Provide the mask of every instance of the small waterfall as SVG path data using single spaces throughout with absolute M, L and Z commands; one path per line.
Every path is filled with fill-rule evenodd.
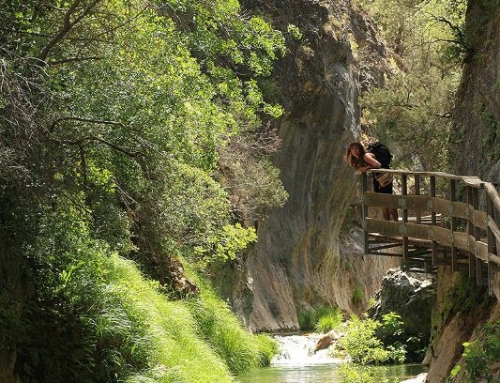
M 306 335 L 276 336 L 274 337 L 278 342 L 281 352 L 272 359 L 271 365 L 301 365 L 342 363 L 343 360 L 331 357 L 327 348 L 314 352 L 317 341 L 324 335 L 320 334 L 308 334 Z

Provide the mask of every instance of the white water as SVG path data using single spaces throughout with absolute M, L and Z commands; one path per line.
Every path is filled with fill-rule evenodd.
M 343 360 L 335 358 L 329 355 L 328 349 L 319 350 L 315 354 L 314 349 L 317 342 L 324 335 L 320 334 L 309 334 L 307 335 L 275 336 L 280 348 L 280 354 L 274 357 L 271 362 L 271 366 L 288 365 L 300 366 L 303 365 L 328 364 L 339 364 L 344 362 Z
M 337 372 L 338 366 L 346 361 L 340 359 L 334 358 L 329 355 L 329 350 L 325 349 L 314 353 L 314 349 L 317 342 L 323 335 L 317 334 L 308 334 L 308 335 L 274 336 L 279 344 L 281 353 L 273 358 L 270 367 L 262 368 L 255 370 L 249 372 L 240 377 L 242 383 L 336 383 L 340 382 Z M 421 366 L 400 366 L 389 367 L 387 378 L 397 378 L 406 379 L 413 377 L 422 372 Z M 424 383 L 426 374 L 421 374 L 418 379 L 404 381 L 407 383 Z

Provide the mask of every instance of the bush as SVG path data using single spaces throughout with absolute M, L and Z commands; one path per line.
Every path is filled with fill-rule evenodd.
M 368 366 L 362 366 L 364 367 L 356 366 L 348 363 L 340 366 L 337 370 L 339 377 L 339 382 L 346 383 L 388 383 L 391 381 L 386 378 L 381 378 L 382 373 L 381 372 L 382 367 Z
M 363 299 L 363 291 L 361 287 L 359 285 L 355 287 L 352 294 L 352 302 L 356 305 L 361 303 Z
M 264 334 L 260 334 L 256 336 L 257 345 L 259 350 L 259 363 L 261 367 L 269 366 L 271 361 L 273 357 L 279 353 L 279 349 L 278 344 L 275 339 L 274 339 L 268 335 Z
M 478 340 L 464 343 L 464 370 L 465 376 L 469 379 L 465 382 L 470 382 L 483 381 L 492 382 L 494 378 L 493 365 L 500 360 L 500 319 L 495 322 L 485 325 Z
M 309 331 L 314 329 L 317 320 L 316 313 L 314 310 L 306 310 L 298 313 L 298 318 L 299 326 L 302 331 Z
M 391 361 L 400 362 L 404 361 L 405 352 L 404 347 L 396 347 L 392 346 L 385 348 L 381 340 L 375 336 L 376 331 L 383 325 L 379 322 L 371 319 L 366 319 L 362 321 L 357 317 L 353 315 L 347 326 L 346 336 L 340 339 L 339 344 L 342 349 L 346 351 L 351 358 L 353 362 L 365 365 L 368 364 L 383 364 Z
M 317 312 L 317 316 L 318 318 L 315 325 L 315 330 L 318 332 L 325 333 L 334 329 L 338 327 L 342 323 L 343 317 L 341 311 L 336 307 L 329 307 Z

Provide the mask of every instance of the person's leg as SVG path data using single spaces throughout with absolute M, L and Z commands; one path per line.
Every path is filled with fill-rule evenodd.
M 389 208 L 387 207 L 383 207 L 381 208 L 384 220 L 385 220 L 389 221 L 390 219 Z

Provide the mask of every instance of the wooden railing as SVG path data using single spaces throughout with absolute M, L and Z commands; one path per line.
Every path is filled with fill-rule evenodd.
M 500 218 L 500 197 L 494 184 L 482 181 L 478 177 L 460 176 L 437 172 L 412 172 L 384 169 L 376 172 L 391 173 L 394 177 L 394 194 L 373 193 L 370 174 L 362 174 L 362 206 L 365 237 L 365 254 L 402 256 L 403 264 L 409 268 L 413 266 L 427 272 L 433 271 L 439 265 L 450 265 L 454 271 L 467 266 L 470 276 L 477 279 L 478 283 L 491 280 L 492 273 L 500 268 L 500 231 L 498 225 Z M 379 211 L 381 207 L 397 208 L 399 212 L 399 222 L 383 220 Z

